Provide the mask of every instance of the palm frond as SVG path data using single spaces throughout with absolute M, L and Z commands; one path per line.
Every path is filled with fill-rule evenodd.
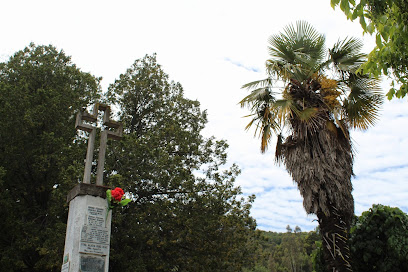
M 251 112 L 252 119 L 245 129 L 256 126 L 255 132 L 261 139 L 261 151 L 265 153 L 273 133 L 278 134 L 278 142 L 276 148 L 276 159 L 282 158 L 282 151 L 290 138 L 283 143 L 281 132 L 286 125 L 293 139 L 305 139 L 323 128 L 339 136 L 349 140 L 349 128 L 356 128 L 365 129 L 374 124 L 378 117 L 380 107 L 382 103 L 382 96 L 376 81 L 360 74 L 356 74 L 358 69 L 365 59 L 365 54 L 360 53 L 362 46 L 360 39 L 348 38 L 338 41 L 328 52 L 325 48 L 325 37 L 317 32 L 308 22 L 299 21 L 293 25 L 289 25 L 281 32 L 269 38 L 269 50 L 270 58 L 266 62 L 266 71 L 269 78 L 248 83 L 241 87 L 251 90 L 250 94 L 240 101 L 241 107 L 248 106 Z M 286 87 L 282 88 L 282 99 L 277 100 L 272 90 L 274 80 L 283 80 Z M 325 78 L 329 70 L 334 71 L 335 78 Z
M 259 88 L 252 90 L 252 91 L 249 95 L 243 98 L 239 103 L 242 107 L 249 106 L 251 110 L 253 109 L 255 110 L 260 107 L 263 107 L 264 104 L 268 104 L 272 103 L 275 99 L 272 92 L 269 87 L 261 87 L 263 88 Z
M 324 58 L 325 54 L 324 43 L 325 45 L 325 37 L 317 32 L 309 23 L 302 21 L 297 21 L 296 26 L 290 25 L 284 28 L 284 32 L 276 35 L 272 35 L 269 39 L 270 46 L 268 48 L 272 58 L 267 65 L 269 72 L 274 72 L 284 79 L 295 77 L 297 80 L 302 81 L 306 79 L 316 72 Z
M 313 118 L 315 117 L 318 112 L 318 109 L 316 108 L 305 108 L 297 113 L 297 115 L 300 121 L 304 122 L 308 122 L 309 121 Z
M 251 128 L 255 121 L 257 121 L 257 118 L 254 118 L 246 125 L 245 130 L 249 130 Z M 249 115 L 243 117 L 249 117 L 255 115 L 253 114 Z
M 298 110 L 293 100 L 289 99 L 282 99 L 275 101 L 271 106 L 276 112 L 276 116 L 277 120 L 281 127 L 284 127 L 287 121 L 291 116 L 292 118 L 292 112 L 298 112 Z
M 343 72 L 355 72 L 365 61 L 366 54 L 360 52 L 363 45 L 362 41 L 356 38 L 350 37 L 352 38 L 347 38 L 343 40 L 339 40 L 329 51 L 330 60 L 334 65 L 338 71 Z
M 279 61 L 277 61 L 273 59 L 270 59 L 266 61 L 266 70 L 267 74 L 271 77 L 275 77 L 276 79 L 280 79 L 284 81 L 288 81 L 291 77 L 292 76 L 291 69 L 290 65 L 292 64 Z
M 266 72 L 272 77 L 274 77 L 283 81 L 286 82 L 290 81 L 291 79 L 295 79 L 299 81 L 302 81 L 306 79 L 311 75 L 313 74 L 310 69 L 306 69 L 300 64 L 285 63 L 273 60 L 274 59 L 269 59 L 266 63 Z
M 346 116 L 351 127 L 360 129 L 364 130 L 371 126 L 375 125 L 376 121 L 378 120 L 380 108 L 383 103 L 383 96 L 380 89 L 378 80 L 371 78 L 367 78 L 355 77 L 349 84 L 350 89 L 350 93 L 348 97 L 343 101 L 344 112 Z
M 311 58 L 315 59 L 319 61 L 323 59 L 325 54 L 324 49 L 325 38 L 324 35 L 320 34 L 308 23 L 304 21 L 297 21 L 295 26 L 291 24 L 284 28 L 284 32 L 277 35 L 272 36 L 269 40 L 270 44 L 272 45 L 271 49 L 272 49 L 271 53 L 275 53 L 279 57 L 293 63 L 296 59 L 295 54 L 301 52 L 305 54 Z M 274 57 L 274 54 L 270 55 Z
M 318 108 L 309 108 L 299 109 L 298 107 L 292 99 L 280 99 L 282 100 L 278 100 L 272 104 L 271 103 L 271 107 L 275 109 L 277 113 L 277 117 L 281 126 L 284 126 L 285 122 L 290 118 L 296 117 L 299 121 L 304 122 L 311 122 L 311 120 L 315 117 L 318 112 Z
M 273 81 L 271 77 L 268 77 L 268 78 L 260 80 L 258 80 L 244 84 L 241 88 L 244 89 L 252 89 L 260 87 L 262 88 L 270 86 L 272 86 Z
M 276 111 L 270 106 L 275 102 L 275 98 L 273 92 L 271 91 L 272 85 L 272 78 L 270 77 L 263 80 L 254 81 L 246 84 L 241 88 L 253 89 L 250 94 L 242 99 L 239 103 L 241 107 L 248 106 L 252 113 L 248 115 L 253 117 L 251 121 L 247 125 L 245 128 L 247 130 L 251 127 L 255 125 L 255 136 L 259 135 L 261 139 L 261 150 L 263 154 L 266 150 L 273 133 L 277 133 L 279 130 L 279 125 L 276 121 Z
M 268 125 L 263 126 L 261 137 L 261 152 L 264 153 L 265 153 L 268 147 L 270 140 L 272 137 L 272 132 L 273 130 L 271 124 L 266 124 Z
M 254 136 L 258 135 L 261 139 L 261 151 L 262 153 L 266 152 L 268 145 L 273 134 L 277 134 L 280 130 L 280 126 L 278 122 L 276 122 L 276 112 L 272 109 L 268 107 L 264 107 L 263 109 L 259 111 L 255 114 L 253 114 L 253 119 L 247 125 L 245 128 L 247 130 L 255 124 L 256 128 L 255 129 Z

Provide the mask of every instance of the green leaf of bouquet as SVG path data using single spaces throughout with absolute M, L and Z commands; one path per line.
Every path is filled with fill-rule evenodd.
M 125 199 L 119 202 L 119 203 L 122 207 L 127 205 L 131 200 L 132 199 Z
M 108 203 L 110 203 L 112 199 L 111 192 L 110 188 L 109 190 L 106 191 L 106 196 Z

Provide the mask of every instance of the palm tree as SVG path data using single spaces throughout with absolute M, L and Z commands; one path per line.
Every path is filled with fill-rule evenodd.
M 261 151 L 265 153 L 273 135 L 277 135 L 275 158 L 278 163 L 283 163 L 297 185 L 303 198 L 303 204 L 306 212 L 317 216 L 324 245 L 324 253 L 326 264 L 330 271 L 352 271 L 350 260 L 350 251 L 348 247 L 348 234 L 354 211 L 351 178 L 353 174 L 353 150 L 349 132 L 351 128 L 364 130 L 375 123 L 382 100 L 378 80 L 369 77 L 358 70 L 360 66 L 365 60 L 365 55 L 360 53 L 363 44 L 356 38 L 348 38 L 339 41 L 329 50 L 325 50 L 325 37 L 317 32 L 311 25 L 305 22 L 297 22 L 295 26 L 291 25 L 285 27 L 283 32 L 270 37 L 269 55 L 272 57 L 265 62 L 268 78 L 243 85 L 252 92 L 240 102 L 242 107 L 248 106 L 252 113 L 252 119 L 245 129 L 255 125 L 261 139 Z

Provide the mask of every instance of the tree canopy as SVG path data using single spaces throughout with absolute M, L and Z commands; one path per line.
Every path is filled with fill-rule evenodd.
M 408 19 L 408 2 L 405 0 L 331 0 L 332 7 L 340 6 L 341 10 L 346 14 L 347 19 L 354 20 L 359 19 L 360 24 L 365 33 L 376 35 L 376 46 L 368 56 L 368 60 L 361 68 L 378 77 L 381 73 L 387 75 L 392 75 L 394 80 L 392 86 L 387 94 L 388 99 L 392 99 L 393 97 L 404 98 L 408 91 L 408 51 L 407 47 L 408 39 L 408 29 L 406 26 Z
M 168 76 L 157 63 L 155 55 L 147 56 L 138 60 L 108 88 L 108 100 L 119 108 L 120 119 L 124 121 L 126 133 L 122 142 L 113 143 L 112 153 L 107 162 L 110 174 L 107 179 L 110 184 L 119 184 L 134 195 L 136 200 L 120 214 L 115 214 L 113 224 L 113 249 L 110 271 L 239 271 L 243 265 L 247 263 L 251 254 L 250 248 L 247 244 L 250 232 L 254 230 L 255 223 L 249 215 L 252 198 L 247 201 L 237 198 L 241 190 L 233 186 L 235 178 L 239 173 L 238 166 L 225 167 L 227 143 L 223 141 L 217 141 L 213 138 L 205 139 L 199 134 L 206 124 L 206 113 L 200 110 L 198 102 L 184 98 L 181 84 L 169 81 Z
M 32 43 L 30 46 L 12 56 L 7 63 L 0 63 L 0 166 L 4 171 L 1 187 L 3 196 L 0 198 L 1 214 L 0 228 L 3 232 L 0 241 L 0 263 L 3 270 L 10 271 L 51 271 L 56 263 L 60 263 L 64 244 L 67 212 L 65 202 L 66 193 L 77 181 L 80 174 L 79 164 L 83 159 L 79 144 L 73 144 L 76 137 L 74 116 L 77 110 L 90 104 L 99 96 L 99 86 L 98 79 L 91 75 L 80 71 L 63 52 L 52 46 L 36 46 Z
M 87 137 L 75 130 L 75 115 L 81 108 L 85 108 L 97 101 L 113 103 L 125 126 L 123 141 L 109 141 L 104 179 L 108 185 L 120 187 L 132 195 L 133 202 L 113 215 L 111 242 L 110 271 L 237 271 L 251 260 L 251 247 L 246 247 L 255 227 L 255 222 L 249 214 L 253 197 L 240 198 L 241 190 L 233 184 L 240 169 L 235 165 L 227 166 L 227 142 L 213 138 L 204 138 L 200 133 L 207 121 L 205 111 L 201 111 L 199 102 L 185 98 L 181 84 L 170 81 L 156 60 L 155 54 L 136 61 L 134 65 L 110 86 L 105 96 L 102 92 L 99 83 L 100 79 L 78 69 L 64 53 L 51 46 L 37 46 L 33 44 L 23 50 L 17 52 L 6 62 L 0 64 L 0 172 L 0 184 L 2 191 L 0 202 L 0 228 L 3 232 L 0 241 L 0 265 L 4 271 L 61 271 L 68 209 L 66 198 L 68 192 L 82 180 Z M 92 169 L 93 181 L 97 169 Z
M 369 210 L 364 212 L 358 217 L 351 230 L 351 250 L 353 258 L 353 266 L 357 272 L 367 272 L 376 271 L 381 272 L 392 271 L 399 272 L 408 271 L 408 215 L 403 212 L 398 208 L 394 208 L 378 204 L 373 206 Z
M 53 46 L 36 46 L 32 43 L 30 46 L 12 56 L 8 62 L 0 64 L 0 92 L 1 144 L 1 160 L 6 170 L 6 179 L 14 178 L 13 186 L 21 187 L 27 186 L 34 188 L 43 181 L 52 186 L 58 183 L 59 164 L 66 159 L 62 154 L 66 154 L 66 150 L 72 146 L 73 139 L 76 135 L 75 129 L 71 127 L 75 121 L 73 116 L 79 109 L 88 105 L 100 96 L 98 79 L 87 73 L 81 72 L 62 51 L 58 52 Z M 52 174 L 47 172 L 56 167 Z M 45 191 L 51 190 L 46 186 Z
M 397 272 L 408 271 L 408 215 L 401 211 L 399 208 L 386 206 L 379 204 L 374 204 L 368 211 L 364 211 L 361 216 L 355 218 L 352 225 L 350 237 L 350 243 L 353 265 L 353 271 L 358 272 L 369 272 L 374 271 L 378 272 L 395 271 Z M 325 266 L 322 254 L 321 242 L 318 240 L 316 249 L 313 255 L 313 267 L 315 272 L 329 272 Z
M 253 240 L 253 244 L 255 245 L 255 266 L 243 269 L 244 272 L 297 272 L 309 272 L 313 271 L 312 256 L 316 250 L 316 243 L 322 241 L 317 231 L 305 232 L 301 232 L 300 228 L 296 226 L 297 232 L 289 232 L 283 233 L 269 232 L 260 230 L 256 230 Z

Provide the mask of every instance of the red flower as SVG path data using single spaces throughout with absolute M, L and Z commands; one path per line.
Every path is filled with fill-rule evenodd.
M 119 202 L 120 202 L 124 194 L 124 192 L 121 188 L 117 187 L 113 190 L 111 190 L 111 194 L 114 199 Z

